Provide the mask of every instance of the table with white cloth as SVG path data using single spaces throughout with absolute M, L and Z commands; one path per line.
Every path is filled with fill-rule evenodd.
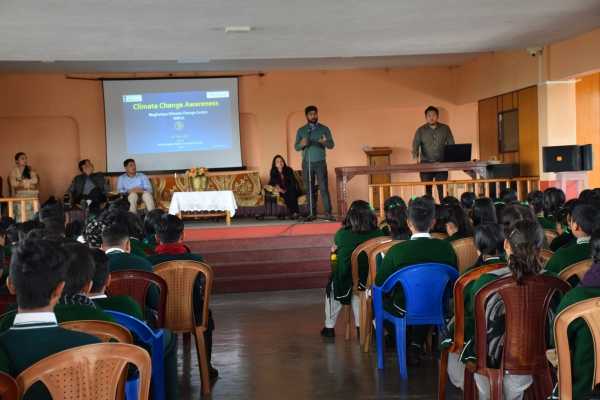
M 231 218 L 236 214 L 237 206 L 233 191 L 201 191 L 199 192 L 174 192 L 171 201 L 169 209 L 169 214 L 176 215 L 183 219 L 187 217 L 196 218 L 225 216 L 227 225 L 231 224 Z

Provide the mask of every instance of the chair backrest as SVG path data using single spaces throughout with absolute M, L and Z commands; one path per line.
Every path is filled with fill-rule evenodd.
M 162 336 L 162 330 L 157 330 L 157 333 L 145 323 L 145 322 L 127 314 L 121 312 L 109 310 L 104 311 L 113 318 L 118 324 L 122 326 L 128 330 L 140 340 L 145 343 L 149 344 L 154 338 L 158 336 Z
M 553 255 L 554 254 L 551 250 L 547 249 L 541 249 L 539 254 L 540 264 L 543 266 L 545 266 L 549 260 Z
M 405 318 L 413 323 L 417 322 L 430 321 L 437 319 L 436 324 L 443 324 L 443 308 L 444 304 L 443 299 L 448 284 L 454 284 L 459 275 L 458 271 L 454 268 L 448 265 L 435 263 L 424 263 L 405 267 L 397 271 L 386 280 L 379 290 L 383 293 L 390 293 L 399 283 L 402 287 L 405 299 L 406 314 Z
M 16 296 L 11 294 L 0 294 L 0 315 L 3 314 L 8 311 L 9 306 L 17 303 L 16 298 Z
M 96 337 L 103 342 L 114 341 L 131 344 L 133 343 L 133 339 L 131 333 L 129 330 L 118 324 L 106 321 L 92 320 L 82 320 L 78 321 L 61 322 L 60 326 L 65 329 L 76 331 L 83 332 Z
M 448 236 L 446 233 L 436 232 L 431 232 L 430 235 L 433 238 L 442 240 L 448 238 Z
M 378 256 L 382 254 L 384 255 L 395 245 L 404 241 L 405 240 L 391 240 L 391 241 L 379 244 L 369 249 L 367 254 L 369 261 L 369 274 L 367 278 L 367 287 L 370 287 L 373 283 L 376 276 L 377 268 L 377 260 Z
M 196 261 L 182 260 L 175 260 L 161 263 L 155 266 L 154 272 L 163 278 L 167 284 L 168 290 L 165 320 L 165 327 L 175 332 L 188 332 L 194 328 L 196 324 L 206 327 L 208 326 L 208 313 L 209 301 L 212 288 L 214 274 L 212 269 L 208 264 Z M 193 303 L 193 291 L 195 279 L 200 274 L 204 275 L 203 305 L 202 316 L 203 321 L 195 321 Z
M 40 382 L 45 385 L 53 399 L 72 400 L 111 400 L 115 399 L 120 380 L 128 363 L 135 365 L 139 372 L 140 381 L 138 396 L 140 400 L 148 399 L 149 394 L 151 371 L 151 362 L 147 351 L 140 347 L 134 345 L 121 343 L 101 343 L 77 347 L 52 355 L 36 363 L 24 371 L 16 378 L 21 394 L 25 393 L 34 383 Z
M 571 265 L 562 270 L 559 275 L 559 278 L 563 280 L 568 282 L 573 276 L 577 276 L 581 281 L 585 274 L 591 267 L 594 261 L 590 258 L 578 262 Z
M 488 347 L 487 336 L 486 303 L 492 295 L 497 294 L 501 296 L 505 309 L 505 328 L 503 356 L 503 369 L 512 373 L 525 373 L 545 370 L 548 366 L 545 353 L 546 349 L 547 316 L 552 296 L 558 291 L 564 295 L 571 287 L 565 282 L 555 277 L 540 275 L 526 276 L 519 285 L 512 274 L 489 283 L 477 292 L 475 298 L 475 325 L 476 351 L 478 355 L 477 363 L 478 369 L 488 369 L 487 362 Z
M 477 249 L 475 245 L 473 237 L 469 237 L 460 239 L 451 242 L 453 248 L 456 254 L 458 261 L 458 267 L 460 272 L 462 272 L 469 268 L 473 266 L 477 260 L 478 256 Z
M 392 242 L 392 238 L 388 236 L 382 236 L 380 237 L 372 238 L 362 243 L 355 248 L 351 255 L 351 267 L 353 287 L 353 290 L 355 293 L 358 289 L 359 283 L 359 267 L 358 260 L 359 256 L 363 251 L 367 254 L 370 249 L 382 243 Z
M 161 276 L 151 272 L 136 270 L 125 270 L 111 273 L 111 281 L 109 286 L 106 291 L 109 296 L 113 295 L 124 295 L 129 296 L 136 300 L 141 307 L 145 309 L 148 292 L 154 284 L 160 291 L 158 307 L 158 314 L 157 327 L 163 327 L 165 315 L 168 290 L 167 284 Z
M 544 233 L 546 240 L 548 244 L 552 243 L 552 242 L 558 235 L 558 234 L 555 230 L 549 229 L 544 229 Z
M 6 373 L 0 372 L 0 399 L 5 400 L 19 400 L 19 391 L 17 383 L 15 379 Z
M 454 337 L 452 347 L 448 350 L 451 352 L 459 352 L 464 346 L 464 330 L 465 314 L 464 305 L 465 295 L 464 291 L 466 286 L 470 283 L 475 281 L 484 274 L 492 271 L 498 269 L 505 267 L 505 263 L 503 263 L 484 265 L 473 269 L 465 273 L 458 278 L 455 283 L 453 292 L 454 306 L 454 315 L 455 319 L 454 326 Z
M 567 331 L 570 324 L 575 320 L 579 318 L 583 318 L 592 333 L 595 358 L 595 369 L 593 387 L 600 382 L 600 298 L 592 298 L 574 304 L 568 307 L 558 314 L 554 322 L 554 334 L 558 357 L 558 373 L 559 395 L 561 400 L 572 400 L 572 375 L 571 356 Z M 592 387 L 588 388 L 591 392 Z

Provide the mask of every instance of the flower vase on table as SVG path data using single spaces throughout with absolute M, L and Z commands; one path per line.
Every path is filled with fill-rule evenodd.
M 191 182 L 191 187 L 192 191 L 206 191 L 208 184 L 207 169 L 202 167 L 198 168 L 193 168 L 187 171 L 186 174 Z

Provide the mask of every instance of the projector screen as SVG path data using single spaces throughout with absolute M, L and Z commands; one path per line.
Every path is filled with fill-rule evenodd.
M 139 171 L 159 171 L 187 169 L 196 166 L 211 168 L 231 168 L 242 167 L 239 125 L 237 78 L 212 78 L 208 79 L 104 80 L 103 82 L 106 128 L 107 158 L 108 172 L 123 172 L 123 160 L 130 158 L 135 159 Z

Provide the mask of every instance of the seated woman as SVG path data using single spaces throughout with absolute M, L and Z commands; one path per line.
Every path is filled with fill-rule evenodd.
M 28 159 L 26 154 L 22 152 L 18 152 L 14 157 L 16 165 L 10 173 L 9 178 L 11 197 L 32 197 L 37 198 L 39 194 L 38 187 L 39 180 L 37 174 L 28 164 Z M 32 219 L 33 214 L 33 204 L 27 202 L 26 207 L 26 220 Z M 23 222 L 21 217 L 20 208 L 20 204 L 16 203 L 14 207 L 15 218 L 17 222 Z
M 273 159 L 270 174 L 270 179 L 268 185 L 273 186 L 273 192 L 282 196 L 285 202 L 288 212 L 292 218 L 297 218 L 299 213 L 298 199 L 300 192 L 297 181 L 295 178 L 293 168 L 288 167 L 281 155 L 276 155 Z
M 549 229 L 556 230 L 557 219 L 560 209 L 564 206 L 566 198 L 565 193 L 561 189 L 552 187 L 545 190 L 543 194 L 543 217 L 540 221 L 544 229 Z
M 557 213 L 556 230 L 558 234 L 550 244 L 550 250 L 554 252 L 558 251 L 560 248 L 575 245 L 577 240 L 570 229 L 571 219 L 574 208 L 580 203 L 578 199 L 571 199 L 565 203 Z
M 539 254 L 544 242 L 544 232 L 539 222 L 523 219 L 510 226 L 504 242 L 504 247 L 507 257 L 507 267 L 482 275 L 473 285 L 470 302 L 474 304 L 475 294 L 483 287 L 499 278 L 511 275 L 518 281 L 527 276 L 539 274 L 542 268 L 539 258 Z M 494 318 L 487 320 L 488 330 L 488 343 L 489 353 L 485 355 L 475 355 L 473 340 L 466 346 L 462 356 L 464 362 L 479 356 L 488 356 L 488 365 L 496 368 L 500 365 L 502 354 L 502 344 L 504 340 L 504 308 L 500 296 L 494 296 L 488 302 L 486 309 L 486 315 L 490 315 L 489 310 L 494 307 Z M 533 378 L 529 375 L 505 375 L 503 384 L 504 398 L 514 400 L 522 399 L 525 391 L 533 382 Z M 488 378 L 475 373 L 475 380 L 480 400 L 490 399 L 490 387 Z M 474 318 L 472 313 L 469 318 Z
M 384 234 L 390 236 L 395 240 L 406 240 L 410 239 L 411 233 L 407 221 L 407 206 L 403 199 L 398 196 L 392 196 L 387 199 L 384 204 L 385 222 L 381 227 Z
M 473 226 L 477 226 L 484 223 L 495 223 L 498 221 L 493 201 L 489 198 L 479 198 L 474 201 L 471 218 L 472 218 Z
M 447 214 L 445 222 L 446 230 L 449 237 L 445 239 L 450 242 L 460 239 L 472 236 L 473 230 L 471 222 L 466 213 L 461 206 L 457 205 L 447 206 Z
M 590 331 L 585 321 L 580 318 L 574 321 L 567 329 L 570 352 L 571 350 L 572 398 L 577 399 L 584 398 L 584 396 L 590 392 L 593 385 L 594 371 L 594 342 Z M 596 231 L 592 236 L 590 244 L 593 263 L 591 267 L 585 275 L 579 285 L 565 294 L 560 303 L 557 312 L 560 312 L 575 303 L 592 298 L 600 297 L 600 232 Z
M 334 327 L 342 305 L 352 304 L 355 320 L 358 325 L 359 305 L 359 300 L 357 296 L 353 296 L 352 289 L 351 255 L 358 245 L 372 238 L 383 236 L 383 232 L 377 228 L 377 217 L 370 204 L 362 200 L 357 200 L 352 203 L 342 224 L 342 228 L 336 233 L 334 240 L 334 248 L 337 253 L 337 264 L 332 272 L 331 277 L 326 289 L 325 308 L 325 325 L 321 332 L 322 337 L 335 337 Z M 358 258 L 360 279 L 364 286 L 368 272 L 368 261 L 367 256 L 363 251 Z

